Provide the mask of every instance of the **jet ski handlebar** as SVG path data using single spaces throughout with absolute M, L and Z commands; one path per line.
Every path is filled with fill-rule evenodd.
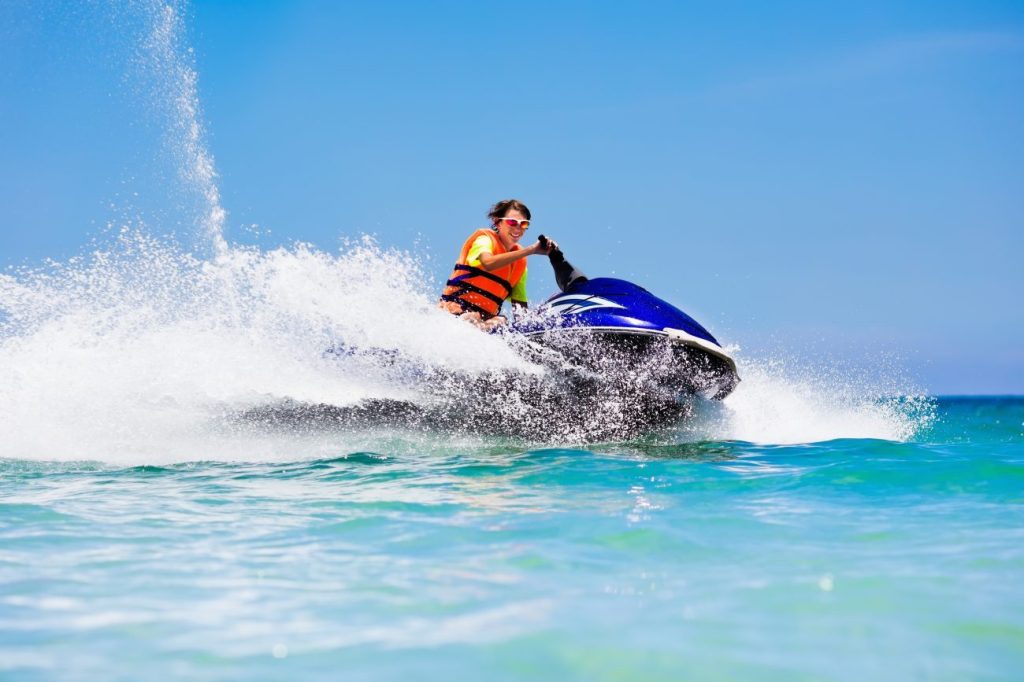
M 555 278 L 560 290 L 564 292 L 574 283 L 578 281 L 584 282 L 588 279 L 583 273 L 576 269 L 566 261 L 561 249 L 556 248 L 547 253 L 555 274 Z M 541 234 L 538 237 L 538 241 L 544 249 L 548 249 L 550 242 L 545 235 Z

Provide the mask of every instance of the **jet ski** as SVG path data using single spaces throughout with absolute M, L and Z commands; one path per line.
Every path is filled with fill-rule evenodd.
M 643 383 L 665 395 L 698 395 L 714 400 L 722 400 L 732 392 L 739 382 L 736 364 L 714 336 L 689 315 L 634 283 L 610 277 L 589 278 L 570 264 L 558 248 L 548 253 L 560 291 L 527 315 L 520 315 L 498 333 L 520 337 L 558 352 L 568 363 L 597 375 L 607 383 Z M 548 240 L 542 235 L 538 238 L 546 248 Z
M 285 399 L 244 412 L 239 419 L 271 428 L 348 429 L 391 427 L 441 433 L 490 433 L 545 442 L 584 443 L 629 439 L 678 423 L 692 414 L 695 396 L 717 400 L 725 398 L 739 383 L 735 362 L 708 331 L 687 314 L 632 282 L 613 278 L 589 278 L 566 261 L 564 254 L 558 248 L 548 253 L 560 291 L 533 310 L 514 311 L 514 321 L 490 330 L 544 372 L 501 370 L 466 374 L 406 357 L 396 349 L 358 346 L 339 341 L 323 355 L 339 362 L 346 372 L 367 373 L 411 390 L 410 398 L 375 398 L 352 405 L 312 404 Z

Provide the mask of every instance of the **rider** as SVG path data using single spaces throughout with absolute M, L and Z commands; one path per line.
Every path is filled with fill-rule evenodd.
M 542 254 L 547 255 L 558 248 L 557 243 L 550 239 L 542 246 L 539 241 L 527 247 L 521 247 L 518 243 L 529 226 L 531 215 L 525 204 L 514 198 L 495 203 L 488 215 L 492 225 L 491 229 L 478 229 L 466 240 L 439 302 L 440 307 L 487 330 L 505 323 L 507 319 L 499 314 L 504 299 L 511 298 L 513 310 L 527 307 L 526 284 L 527 275 L 526 258 L 531 255 Z

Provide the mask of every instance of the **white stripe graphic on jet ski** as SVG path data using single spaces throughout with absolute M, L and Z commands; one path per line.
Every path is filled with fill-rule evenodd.
M 559 297 L 550 303 L 546 308 L 562 315 L 568 315 L 578 313 L 587 310 L 593 310 L 603 308 L 616 308 L 623 309 L 626 307 L 612 301 L 594 295 L 578 294 L 571 294 Z
M 610 332 L 620 334 L 644 336 L 667 337 L 686 345 L 695 346 L 727 362 L 735 371 L 735 361 L 720 347 L 711 342 L 692 335 L 682 330 L 667 327 L 662 330 L 608 326 L 588 326 L 584 327 L 567 327 L 554 330 L 539 330 L 522 333 L 527 337 L 541 337 L 547 334 L 556 333 L 579 333 Z

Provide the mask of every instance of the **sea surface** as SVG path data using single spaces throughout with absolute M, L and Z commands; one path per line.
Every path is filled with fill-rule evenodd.
M 932 398 L 930 418 L 908 439 L 848 438 L 778 444 L 731 440 L 676 442 L 662 438 L 584 447 L 524 447 L 509 439 L 455 441 L 440 434 L 362 434 L 373 449 L 350 449 L 339 434 L 317 433 L 318 447 L 339 446 L 314 457 L 219 461 L 197 452 L 185 461 L 138 465 L 9 457 L 0 460 L 0 678 L 7 680 L 467 679 L 614 680 L 1015 680 L 1024 666 L 1024 397 Z

